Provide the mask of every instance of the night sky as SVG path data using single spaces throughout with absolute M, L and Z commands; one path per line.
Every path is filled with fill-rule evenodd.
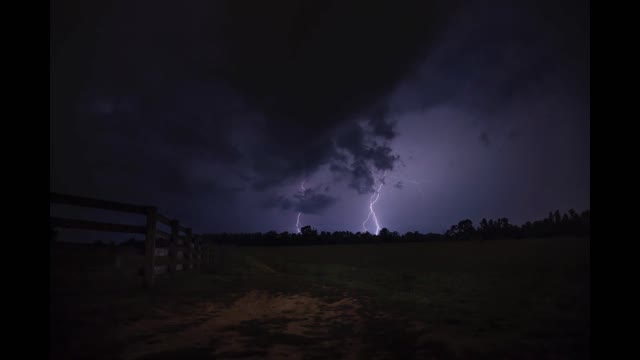
M 381 226 L 397 231 L 441 232 L 459 220 L 506 217 L 514 224 L 545 217 L 549 211 L 590 208 L 590 116 L 589 1 L 356 1 L 91 1 L 52 0 L 50 62 L 50 191 L 158 206 L 161 212 L 202 233 L 221 232 L 296 231 L 296 219 L 321 231 L 361 231 L 369 210 L 369 199 L 385 177 L 375 208 Z

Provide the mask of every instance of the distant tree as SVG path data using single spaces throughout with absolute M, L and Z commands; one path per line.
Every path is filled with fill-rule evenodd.
M 576 211 L 573 208 L 568 211 L 570 219 L 573 220 L 577 220 L 579 217 Z
M 581 213 L 580 217 L 583 222 L 588 223 L 590 220 L 590 210 L 586 210 Z
M 308 225 L 307 226 L 303 226 L 300 231 L 302 235 L 308 237 L 313 236 L 313 237 L 317 236 L 317 230 Z
M 554 223 L 556 224 L 560 224 L 562 219 L 561 218 L 560 212 L 557 209 L 554 213 Z
M 468 219 L 464 219 L 466 220 L 463 220 L 458 223 L 458 227 L 461 232 L 473 231 L 474 229 L 472 220 Z
M 447 231 L 445 235 L 450 238 L 468 240 L 474 235 L 475 231 L 472 221 L 470 219 L 466 219 L 461 221 L 456 225 L 454 225 Z
M 457 225 L 453 225 L 445 232 L 445 236 L 448 238 L 456 238 L 458 235 L 458 227 Z
M 480 222 L 478 228 L 474 228 L 473 223 L 470 219 L 465 219 L 452 226 L 442 234 L 429 233 L 424 235 L 416 231 L 399 235 L 397 231 L 390 231 L 387 227 L 380 230 L 379 237 L 367 232 L 352 233 L 348 231 L 322 232 L 318 235 L 318 231 L 310 226 L 304 226 L 301 230 L 301 234 L 285 232 L 279 233 L 272 231 L 265 233 L 241 233 L 233 234 L 225 233 L 204 235 L 205 239 L 213 243 L 233 244 L 242 246 L 259 245 L 273 246 L 280 245 L 300 245 L 300 237 L 304 238 L 303 244 L 307 245 L 320 244 L 340 244 L 390 242 L 420 242 L 453 239 L 471 239 L 479 237 L 483 239 L 508 238 L 541 237 L 564 235 L 586 236 L 590 234 L 590 210 L 585 210 L 579 214 L 571 208 L 568 213 L 560 216 L 559 211 L 551 212 L 546 218 L 533 221 L 528 221 L 521 226 L 510 224 L 508 218 L 487 219 L 483 218 Z M 135 242 L 135 246 L 143 255 L 144 251 L 144 241 L 134 241 L 132 237 L 129 241 Z
M 476 230 L 479 235 L 481 239 L 485 240 L 489 238 L 489 231 L 490 233 L 489 224 L 485 217 L 480 222 L 479 226 Z

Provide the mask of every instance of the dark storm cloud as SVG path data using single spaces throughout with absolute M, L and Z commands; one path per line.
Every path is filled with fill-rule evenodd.
M 298 193 L 293 196 L 293 199 L 280 195 L 274 196 L 267 199 L 263 204 L 263 208 L 278 208 L 285 211 L 290 209 L 305 214 L 321 214 L 330 207 L 337 202 L 336 198 L 319 192 L 320 188 L 316 189 L 308 188 L 302 193 Z
M 373 175 L 376 171 L 392 170 L 400 158 L 395 154 L 386 141 L 392 139 L 396 134 L 392 129 L 392 124 L 388 119 L 381 118 L 376 120 L 378 128 L 373 128 L 362 122 L 350 122 L 348 125 L 334 131 L 332 138 L 316 139 L 316 143 L 309 143 L 300 148 L 289 148 L 290 142 L 287 138 L 276 144 L 266 144 L 259 147 L 259 152 L 253 155 L 254 162 L 253 167 L 259 175 L 252 184 L 253 189 L 263 191 L 279 185 L 285 180 L 291 177 L 302 178 L 310 174 L 322 165 L 329 165 L 330 170 L 347 179 L 349 186 L 362 194 L 372 191 Z
M 373 174 L 370 169 L 363 160 L 359 159 L 354 162 L 348 172 L 351 178 L 348 186 L 356 190 L 359 194 L 363 194 L 368 193 L 372 191 L 374 185 L 374 181 Z
M 249 13 L 245 4 L 230 2 L 225 8 L 233 19 L 233 23 L 223 27 L 229 38 L 223 50 L 229 67 L 225 77 L 257 109 L 266 117 L 268 125 L 260 130 L 265 139 L 255 156 L 254 169 L 262 178 L 253 186 L 257 189 L 266 189 L 290 177 L 298 177 L 338 158 L 333 139 L 338 136 L 345 123 L 353 122 L 356 117 L 369 115 L 370 109 L 379 107 L 384 98 L 419 62 L 441 30 L 453 8 L 452 2 L 412 1 L 402 3 L 353 1 L 296 2 L 287 0 L 276 4 L 261 2 Z M 370 119 L 374 135 L 390 141 L 395 135 L 392 124 L 386 121 L 383 113 Z M 360 151 L 365 151 L 362 138 L 356 138 L 354 146 L 339 144 L 357 158 Z M 374 166 L 389 167 L 389 161 L 381 157 L 385 152 L 383 148 L 376 148 L 371 156 L 378 158 Z
M 389 115 L 388 111 L 384 110 L 379 110 L 372 115 L 369 120 L 369 124 L 372 128 L 375 135 L 383 138 L 389 140 L 393 139 L 397 134 L 394 128 L 396 124 L 389 119 Z
M 490 144 L 489 136 L 486 132 L 482 132 L 479 137 L 481 143 L 486 147 L 488 147 Z
M 263 207 L 267 209 L 276 208 L 278 208 L 284 210 L 288 210 L 292 208 L 294 204 L 294 202 L 290 199 L 286 198 L 285 196 L 279 195 L 277 196 L 270 197 L 265 201 L 263 203 Z
M 417 64 L 448 18 L 450 2 L 420 1 L 395 2 L 385 1 L 328 1 L 310 2 L 286 1 L 274 3 L 256 2 L 250 6 L 230 0 L 225 9 L 234 21 L 223 27 L 228 37 L 223 48 L 229 65 L 229 77 L 233 84 L 273 121 L 286 125 L 299 135 L 321 133 L 367 107 L 373 105 Z M 306 127 L 295 126 L 302 119 Z M 283 129 L 275 129 L 278 134 Z
M 375 182 L 374 173 L 386 170 L 392 170 L 400 159 L 398 155 L 395 155 L 385 140 L 391 140 L 396 134 L 392 130 L 392 126 L 388 119 L 378 118 L 374 120 L 379 126 L 368 129 L 361 123 L 353 123 L 337 136 L 335 143 L 337 150 L 341 157 L 336 157 L 330 167 L 331 171 L 348 178 L 348 187 L 355 189 L 360 195 L 373 191 L 373 186 Z
M 321 214 L 327 209 L 337 202 L 337 198 L 324 194 L 313 193 L 315 194 L 310 194 L 301 199 L 296 209 L 304 214 Z
M 531 123 L 551 118 L 538 108 L 552 108 L 574 120 L 572 109 L 580 109 L 589 91 L 588 2 L 552 1 L 465 0 L 460 8 L 451 1 L 253 1 L 249 2 L 196 0 L 178 4 L 146 0 L 91 1 L 57 0 L 51 3 L 50 96 L 50 189 L 56 191 L 161 205 L 204 229 L 275 226 L 274 219 L 244 216 L 261 202 L 251 190 L 286 193 L 282 186 L 291 186 L 324 167 L 359 194 L 369 193 L 381 173 L 407 163 L 407 170 L 429 157 L 439 157 L 443 165 L 419 176 L 441 173 L 453 177 L 470 162 L 452 153 L 491 143 L 487 157 L 509 139 L 512 145 L 532 138 Z M 455 127 L 459 132 L 440 131 L 444 136 L 399 133 L 400 123 L 424 121 L 405 113 L 444 107 L 471 114 L 476 127 L 457 127 L 447 113 L 439 126 L 425 125 L 426 134 Z M 273 199 L 269 207 L 293 210 L 327 209 L 333 201 L 309 196 L 309 206 L 292 196 Z M 456 143 L 455 150 L 427 149 L 426 141 Z M 415 145 L 402 143 L 413 134 Z M 332 195 L 338 196 L 339 186 L 331 186 Z M 572 135 L 567 124 L 561 135 Z M 238 215 L 229 210 L 237 203 Z M 405 221 L 423 221 L 407 216 Z
M 179 5 L 153 1 L 133 1 L 97 2 L 89 6 L 69 0 L 52 2 L 51 35 L 52 128 L 68 128 L 88 141 L 81 145 L 60 130 L 54 130 L 55 146 L 66 147 L 68 152 L 87 147 L 97 157 L 109 158 L 112 151 L 105 148 L 91 148 L 92 136 L 123 145 L 139 142 L 174 153 L 175 162 L 190 159 L 227 163 L 251 182 L 254 190 L 270 189 L 293 177 L 301 176 L 340 159 L 334 140 L 344 126 L 359 116 L 372 114 L 368 109 L 378 108 L 386 95 L 419 63 L 441 31 L 454 7 L 450 1 L 371 2 L 367 1 L 285 1 L 277 2 L 195 1 Z M 357 139 L 356 147 L 342 146 L 356 158 L 357 166 L 350 171 L 358 177 L 374 170 L 392 167 L 394 158 L 386 144 L 363 147 L 364 139 Z M 395 136 L 393 125 L 381 114 L 373 114 L 370 121 L 374 136 L 388 141 Z M 257 134 L 255 141 L 230 139 L 234 123 L 243 123 L 243 132 Z M 96 116 L 74 113 L 78 106 L 89 108 Z M 88 164 L 82 171 L 96 174 L 105 172 Z M 57 169 L 68 159 L 53 154 Z M 368 171 L 361 170 L 364 165 L 374 167 Z
M 371 159 L 372 162 L 375 168 L 379 170 L 392 170 L 395 162 L 399 160 L 399 155 L 392 155 L 392 150 L 389 146 L 383 145 L 376 145 L 368 149 L 367 158 Z
M 334 159 L 339 158 L 332 141 L 330 137 L 309 138 L 307 143 L 296 145 L 299 140 L 281 137 L 279 141 L 266 140 L 258 144 L 249 150 L 250 168 L 255 176 L 252 182 L 252 189 L 262 191 L 281 185 L 285 181 L 292 178 L 302 178 L 314 172 L 319 167 L 330 162 Z
M 515 2 L 504 0 L 464 1 L 464 7 L 453 18 L 444 36 L 410 81 L 405 84 L 409 90 L 399 92 L 397 99 L 407 107 L 425 110 L 439 106 L 451 106 L 471 111 L 485 123 L 501 121 L 498 113 L 523 104 L 522 98 L 535 98 L 565 94 L 584 94 L 589 86 L 589 1 L 577 0 L 552 1 L 548 0 Z

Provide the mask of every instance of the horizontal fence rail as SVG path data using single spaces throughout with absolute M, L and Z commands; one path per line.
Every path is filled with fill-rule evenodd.
M 139 214 L 146 214 L 149 207 L 110 201 L 64 194 L 50 192 L 50 202 L 55 203 L 75 206 L 96 208 L 100 209 Z
M 55 228 L 62 228 L 79 229 L 109 232 L 136 233 L 144 234 L 147 229 L 143 226 L 116 224 L 82 220 L 51 217 L 50 220 L 51 226 Z
M 210 262 L 212 249 L 208 244 L 203 244 L 201 237 L 193 234 L 191 228 L 181 226 L 179 221 L 158 213 L 157 207 L 130 204 L 77 196 L 50 192 L 50 203 L 62 204 L 73 206 L 94 208 L 113 211 L 146 215 L 146 225 L 115 224 L 102 222 L 54 217 L 50 217 L 50 225 L 52 229 L 61 228 L 113 232 L 145 234 L 145 263 L 144 268 L 145 284 L 150 287 L 153 283 L 155 275 L 199 268 Z M 170 227 L 170 233 L 156 229 L 158 222 Z M 164 241 L 169 246 L 165 247 L 156 246 L 157 240 Z M 158 259 L 164 259 L 163 264 L 158 264 Z

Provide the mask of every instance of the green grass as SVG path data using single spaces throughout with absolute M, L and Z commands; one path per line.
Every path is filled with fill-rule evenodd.
M 54 351 L 60 354 L 89 354 L 94 351 L 92 358 L 114 359 L 127 344 L 119 341 L 114 329 L 120 324 L 136 319 L 154 316 L 149 310 L 155 306 L 184 307 L 203 299 L 230 302 L 244 292 L 255 289 L 290 294 L 305 292 L 321 298 L 336 300 L 346 295 L 355 297 L 363 303 L 360 314 L 367 322 L 360 334 L 364 340 L 364 356 L 376 354 L 384 358 L 536 358 L 584 359 L 589 357 L 590 325 L 590 241 L 586 239 L 528 239 L 467 242 L 443 242 L 419 244 L 383 244 L 283 247 L 219 247 L 214 267 L 199 273 L 182 273 L 160 277 L 152 291 L 140 287 L 142 279 L 134 273 L 140 257 L 129 255 L 118 273 L 112 270 L 108 252 L 91 249 L 61 251 L 52 255 L 52 315 L 56 332 Z M 321 353 L 308 344 L 308 338 L 285 334 L 272 326 L 253 321 L 236 325 L 238 331 L 252 337 L 259 351 L 275 343 L 309 348 L 308 358 L 321 358 Z M 330 336 L 339 338 L 353 335 L 353 330 L 336 323 L 330 330 Z M 203 350 L 193 350 L 194 358 L 210 356 Z M 423 324 L 418 330 L 408 325 L 416 322 Z M 381 313 L 391 315 L 383 319 L 375 315 Z
M 395 244 L 241 249 L 247 254 L 284 274 L 300 276 L 313 282 L 342 288 L 368 300 L 368 310 L 390 313 L 399 319 L 423 321 L 430 337 L 455 353 L 481 355 L 483 351 L 498 352 L 523 351 L 545 356 L 577 357 L 586 356 L 590 333 L 590 256 L 589 241 L 585 239 L 536 239 L 532 240 L 514 240 L 417 244 Z M 383 327 L 379 338 L 386 332 Z

